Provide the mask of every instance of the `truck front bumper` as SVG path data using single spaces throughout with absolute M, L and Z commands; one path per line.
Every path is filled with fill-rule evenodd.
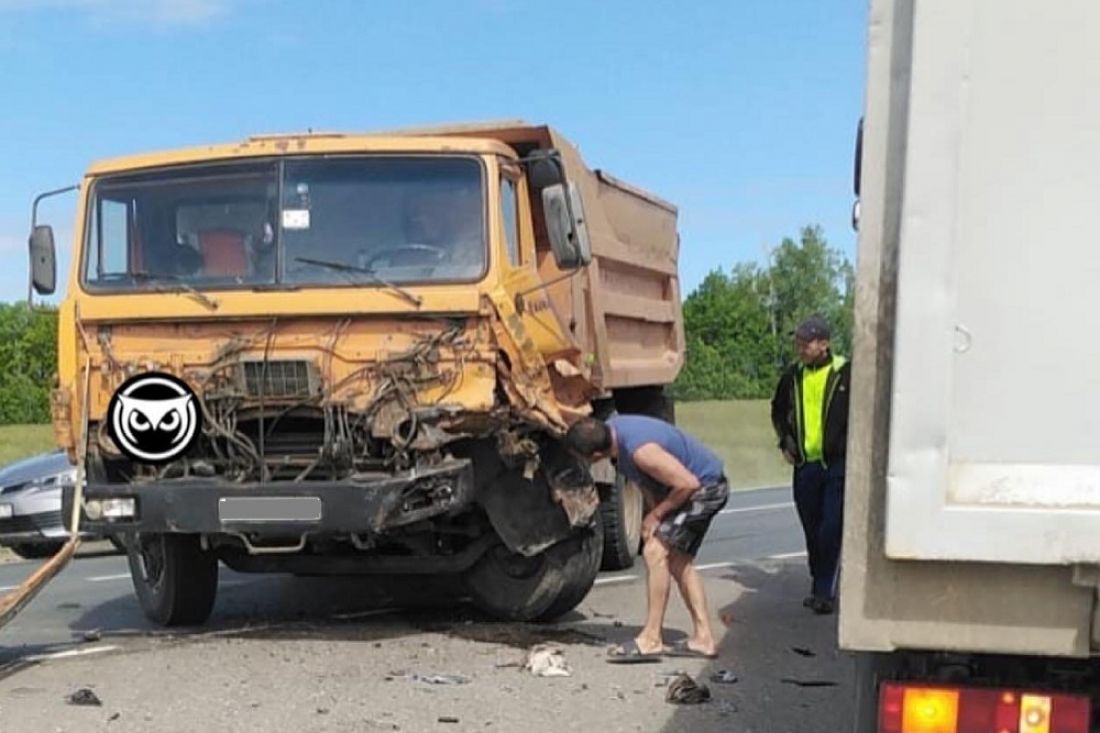
M 336 481 L 233 483 L 216 479 L 189 478 L 145 484 L 88 484 L 84 493 L 81 530 L 90 532 L 249 533 L 260 535 L 343 534 L 382 534 L 389 530 L 442 515 L 458 512 L 473 500 L 474 482 L 471 461 L 457 458 L 434 467 L 384 476 Z M 74 490 L 70 487 L 64 491 L 62 516 L 70 516 Z

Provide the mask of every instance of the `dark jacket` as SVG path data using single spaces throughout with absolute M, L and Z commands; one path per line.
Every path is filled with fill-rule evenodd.
M 793 457 L 797 465 L 804 463 L 804 426 L 801 419 L 803 365 L 796 363 L 788 368 L 782 375 L 771 403 L 771 418 L 779 443 L 779 448 Z M 823 438 L 823 459 L 825 464 L 840 462 L 845 457 L 848 421 L 851 363 L 847 360 L 843 365 L 829 374 L 825 390 L 825 414 Z

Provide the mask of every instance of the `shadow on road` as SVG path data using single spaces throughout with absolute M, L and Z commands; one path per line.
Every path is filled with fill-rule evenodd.
M 447 576 L 406 579 L 390 577 L 346 577 L 234 576 L 222 582 L 211 619 L 199 627 L 160 628 L 145 618 L 133 592 L 121 594 L 105 602 L 80 608 L 81 613 L 69 625 L 73 640 L 65 644 L 25 645 L 15 648 L 0 648 L 0 680 L 28 667 L 34 656 L 81 649 L 94 645 L 119 645 L 127 641 L 141 649 L 154 645 L 193 643 L 214 638 L 230 639 L 315 640 L 361 643 L 379 642 L 424 633 L 436 633 L 478 643 L 499 644 L 521 649 L 548 642 L 602 646 L 607 642 L 597 631 L 572 629 L 567 624 L 584 618 L 574 611 L 556 624 L 501 623 L 488 618 L 466 600 L 459 579 Z
M 707 583 L 712 598 L 720 595 L 719 583 L 735 583 L 741 591 L 734 602 L 716 610 L 717 615 L 729 620 L 719 645 L 719 658 L 709 662 L 695 678 L 710 687 L 712 702 L 690 706 L 677 706 L 661 733 L 728 733 L 795 733 L 799 731 L 846 731 L 849 726 L 852 695 L 852 662 L 836 650 L 836 616 L 816 616 L 800 605 L 807 583 L 805 570 L 800 562 L 735 566 Z M 739 680 L 733 684 L 722 684 L 711 679 L 722 670 L 731 671 Z

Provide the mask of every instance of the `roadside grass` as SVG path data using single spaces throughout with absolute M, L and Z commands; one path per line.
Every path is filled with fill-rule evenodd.
M 770 420 L 770 409 L 768 400 L 742 400 L 738 401 L 716 401 L 682 402 L 676 404 L 676 419 L 679 426 L 699 439 L 723 458 L 731 488 L 740 489 L 768 486 L 789 485 L 791 478 L 791 469 L 783 460 L 776 446 L 776 441 Z
M 52 426 L 48 424 L 32 424 L 30 425 L 0 425 L 0 467 L 17 460 L 41 453 L 49 452 L 56 449 Z

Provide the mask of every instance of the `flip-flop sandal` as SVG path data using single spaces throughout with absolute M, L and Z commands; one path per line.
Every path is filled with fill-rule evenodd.
M 718 653 L 706 654 L 697 650 L 690 648 L 686 641 L 678 641 L 666 649 L 664 653 L 666 657 L 679 657 L 709 659 L 714 659 L 718 658 Z
M 614 664 L 629 664 L 657 662 L 661 660 L 661 654 L 647 654 L 642 652 L 638 646 L 636 640 L 631 640 L 611 648 L 607 653 L 606 662 Z

